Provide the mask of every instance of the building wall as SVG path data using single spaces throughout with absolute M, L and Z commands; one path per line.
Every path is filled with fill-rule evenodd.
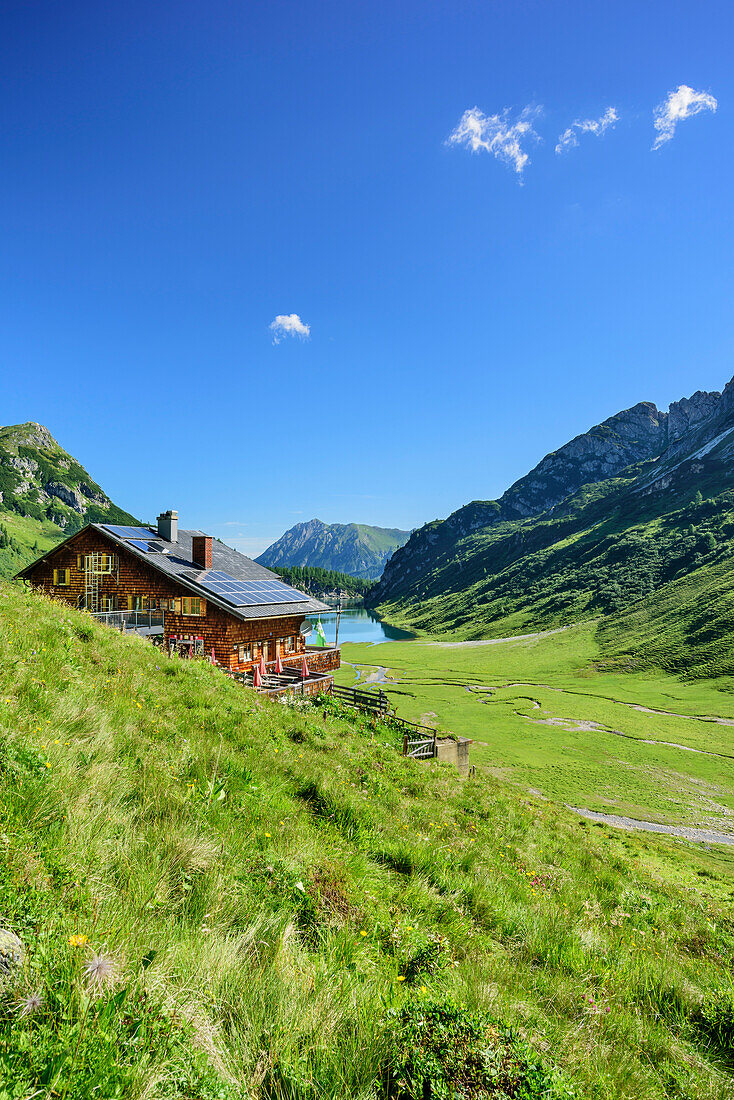
M 127 610 L 127 597 L 145 597 L 148 607 L 155 603 L 154 611 L 163 603 L 191 593 L 131 554 L 93 529 L 84 529 L 56 551 L 30 569 L 27 574 L 30 583 L 52 596 L 77 606 L 85 594 L 85 570 L 79 568 L 78 556 L 98 551 L 117 555 L 117 569 L 112 575 L 99 577 L 99 597 L 117 601 L 117 610 Z M 282 659 L 300 662 L 307 645 L 298 631 L 305 617 L 301 614 L 275 618 L 240 620 L 202 598 L 202 616 L 182 615 L 168 609 L 164 609 L 164 638 L 167 648 L 172 640 L 202 638 L 205 655 L 210 655 L 213 647 L 217 662 L 231 669 L 246 669 L 259 659 L 267 646 L 267 662 L 276 660 L 278 638 L 295 638 L 293 653 L 281 651 Z M 69 585 L 54 585 L 54 571 L 69 569 Z M 252 646 L 251 658 L 240 660 L 239 646 Z

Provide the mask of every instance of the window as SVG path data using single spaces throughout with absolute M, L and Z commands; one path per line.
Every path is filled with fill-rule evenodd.
M 200 597 L 182 597 L 181 601 L 182 607 L 181 613 L 184 615 L 199 616 L 202 614 Z
M 70 569 L 62 569 L 53 569 L 53 584 L 56 586 L 68 586 L 70 583 Z
M 238 659 L 239 663 L 247 662 L 252 660 L 252 647 L 250 643 L 245 644 L 240 644 L 238 647 Z
M 286 653 L 290 653 L 294 652 L 295 648 L 295 636 L 290 636 L 284 639 L 285 651 Z
M 93 572 L 98 575 L 109 575 L 115 572 L 117 567 L 117 560 L 116 555 L 107 553 L 99 553 L 95 555 L 87 554 L 77 554 L 77 567 L 80 572 L 84 572 L 88 569 L 93 569 Z
M 128 596 L 127 599 L 128 610 L 142 611 L 147 609 L 148 597 L 144 595 L 139 595 L 135 596 Z

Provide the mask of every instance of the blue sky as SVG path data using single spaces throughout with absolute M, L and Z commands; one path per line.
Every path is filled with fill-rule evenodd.
M 0 358 L 4 380 L 1 422 L 42 421 L 118 503 L 144 519 L 177 506 L 183 525 L 201 527 L 255 554 L 300 518 L 413 527 L 475 499 L 494 498 L 552 448 L 638 399 L 667 404 L 698 389 L 720 389 L 734 373 L 732 201 L 734 70 L 730 62 L 734 12 L 730 3 L 442 2 L 205 3 L 177 0 L 113 5 L 19 1 L 0 5 Z M 654 110 L 682 86 L 707 99 L 672 103 L 684 117 L 655 151 Z M 578 144 L 556 154 L 558 139 L 574 122 L 598 123 L 612 107 L 618 118 L 601 132 L 575 127 Z M 476 132 L 491 150 L 448 139 L 472 109 Z M 533 128 L 512 153 L 522 118 Z M 270 328 L 276 317 L 291 317 L 283 334 Z

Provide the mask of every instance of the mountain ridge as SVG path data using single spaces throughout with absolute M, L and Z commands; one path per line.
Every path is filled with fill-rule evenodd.
M 727 525 L 731 501 L 724 494 L 734 487 L 734 380 L 720 392 L 698 391 L 662 412 L 651 402 L 641 402 L 606 419 L 548 454 L 495 501 L 472 501 L 445 518 L 420 527 L 392 558 L 368 600 L 386 616 L 427 630 L 485 629 L 508 613 L 522 613 L 526 624 L 556 621 L 561 610 L 572 616 L 619 610 L 620 601 L 642 598 L 646 592 L 641 563 L 651 553 L 655 563 L 644 566 L 652 589 L 668 582 L 687 564 L 679 559 L 678 548 L 689 546 L 688 568 L 694 566 L 697 523 L 716 554 L 727 551 L 734 534 Z M 692 497 L 724 495 L 714 517 L 689 510 Z M 631 579 L 620 586 L 619 577 Z
M 355 523 L 345 524 L 327 524 L 315 518 L 309 521 L 299 522 L 289 529 L 257 558 L 258 563 L 268 567 L 312 566 L 374 581 L 380 576 L 391 553 L 409 537 L 410 532 Z

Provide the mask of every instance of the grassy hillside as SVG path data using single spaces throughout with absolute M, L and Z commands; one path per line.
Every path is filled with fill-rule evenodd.
M 726 553 L 664 586 L 648 598 L 637 601 L 619 613 L 600 621 L 598 632 L 599 639 L 609 667 L 639 668 L 660 667 L 669 671 L 696 678 L 733 677 L 734 670 L 734 557 Z
M 448 764 L 430 767 L 398 757 L 393 731 L 325 709 L 301 709 L 263 702 L 204 663 L 171 661 L 143 641 L 120 637 L 64 606 L 6 587 L 0 589 L 0 915 L 25 946 L 25 964 L 2 989 L 0 1019 L 0 1096 L 157 1098 L 422 1099 L 427 1074 L 435 1096 L 597 1098 L 724 1100 L 734 1089 L 734 894 L 723 856 L 668 840 L 622 834 L 578 820 L 554 804 L 521 793 L 480 768 L 476 780 L 462 781 Z
M 34 558 L 88 522 L 136 523 L 131 515 L 114 505 L 83 467 L 59 445 L 45 427 L 33 423 L 0 427 L 0 577 L 10 577 Z
M 563 625 L 581 619 L 618 612 L 703 566 L 710 569 L 732 560 L 734 553 L 734 490 L 721 488 L 721 480 L 714 477 L 702 483 L 688 479 L 663 496 L 636 493 L 637 479 L 645 474 L 645 467 L 634 467 L 627 476 L 584 487 L 568 501 L 537 518 L 499 523 L 458 538 L 443 523 L 438 525 L 429 569 L 416 569 L 407 591 L 393 599 L 383 596 L 379 611 L 388 619 L 428 632 L 455 631 L 459 637 L 481 637 Z

